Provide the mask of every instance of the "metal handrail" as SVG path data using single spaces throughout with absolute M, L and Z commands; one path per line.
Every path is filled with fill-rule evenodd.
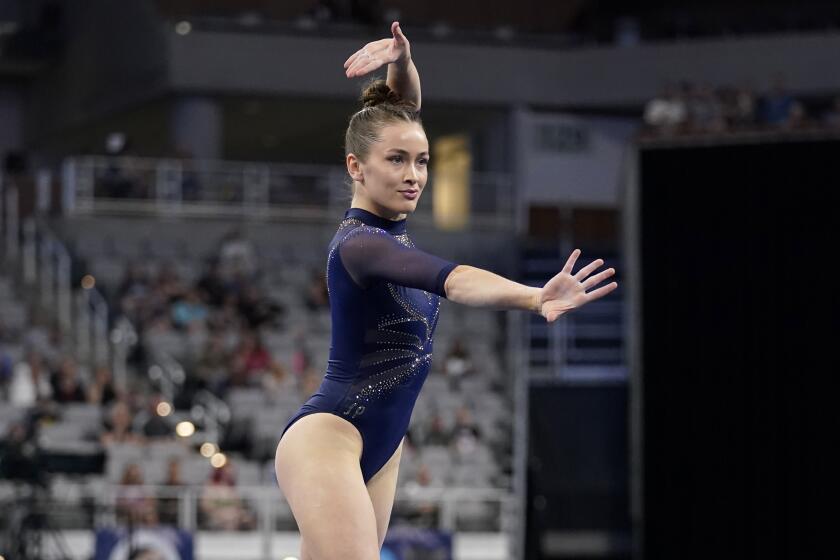
M 163 159 L 128 156 L 78 156 L 64 159 L 62 173 L 64 211 L 68 214 L 115 213 L 122 214 L 213 217 L 218 216 L 247 216 L 251 219 L 279 219 L 315 221 L 326 220 L 342 212 L 347 205 L 349 194 L 345 184 L 346 171 L 339 165 L 290 164 L 212 160 Z M 480 206 L 471 210 L 470 222 L 477 227 L 511 228 L 513 224 L 514 198 L 511 175 L 502 173 L 473 172 L 470 179 L 473 189 L 481 189 Z M 420 222 L 431 221 L 431 205 L 425 205 L 415 214 Z M 433 192 L 435 174 L 431 173 L 425 190 Z

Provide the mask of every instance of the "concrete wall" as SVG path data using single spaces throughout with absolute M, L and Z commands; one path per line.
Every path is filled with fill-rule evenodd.
M 667 81 L 685 79 L 713 84 L 749 84 L 760 89 L 769 88 L 778 74 L 784 74 L 791 89 L 798 93 L 817 93 L 840 90 L 840 72 L 836 72 L 836 53 L 840 52 L 840 32 L 744 38 L 698 40 L 676 44 L 651 44 L 627 47 L 604 47 L 557 50 L 504 46 L 495 47 L 414 42 L 411 48 L 424 82 L 424 97 L 430 100 L 474 104 L 527 104 L 553 107 L 623 105 L 640 104 L 655 95 Z M 170 84 L 176 90 L 207 90 L 291 95 L 354 96 L 357 86 L 343 76 L 342 62 L 363 44 L 363 40 L 196 31 L 182 37 L 170 30 L 167 34 Z

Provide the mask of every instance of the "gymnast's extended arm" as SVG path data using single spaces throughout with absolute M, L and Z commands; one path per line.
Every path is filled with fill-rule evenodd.
M 523 285 L 482 269 L 465 265 L 458 265 L 448 275 L 444 283 L 444 289 L 447 299 L 464 305 L 509 309 L 521 309 L 540 313 L 549 322 L 556 320 L 560 315 L 606 295 L 617 287 L 618 283 L 614 282 L 588 292 L 587 291 L 614 274 L 614 269 L 610 268 L 592 276 L 589 275 L 605 263 L 602 259 L 597 259 L 573 275 L 571 273 L 580 251 L 575 249 L 567 261 L 563 269 L 541 288 Z

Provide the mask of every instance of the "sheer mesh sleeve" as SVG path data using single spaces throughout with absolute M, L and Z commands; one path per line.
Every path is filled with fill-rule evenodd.
M 444 285 L 447 275 L 458 265 L 417 249 L 404 246 L 386 232 L 378 229 L 359 227 L 343 240 L 339 248 L 339 254 L 343 265 L 355 282 L 365 289 L 373 281 L 379 279 L 396 284 L 427 291 L 445 297 Z

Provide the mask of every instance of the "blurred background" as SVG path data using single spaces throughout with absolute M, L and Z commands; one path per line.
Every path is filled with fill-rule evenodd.
M 330 321 L 325 279 L 326 248 L 350 201 L 343 163 L 343 135 L 363 82 L 344 78 L 342 62 L 366 42 L 387 36 L 390 21 L 401 21 L 423 83 L 423 117 L 433 154 L 430 183 L 409 228 L 419 247 L 455 262 L 481 267 L 529 285 L 541 285 L 558 271 L 574 247 L 616 269 L 620 289 L 549 326 L 537 315 L 460 307 L 443 301 L 432 370 L 414 411 L 383 559 L 541 559 L 806 558 L 816 551 L 822 518 L 813 513 L 833 472 L 824 461 L 833 424 L 824 384 L 836 367 L 830 337 L 840 331 L 837 297 L 826 269 L 834 255 L 840 179 L 840 3 L 829 1 L 604 2 L 598 0 L 418 2 L 395 0 L 0 0 L 0 537 L 0 559 L 293 559 L 298 555 L 298 529 L 274 479 L 273 454 L 285 421 L 320 384 L 329 354 Z

